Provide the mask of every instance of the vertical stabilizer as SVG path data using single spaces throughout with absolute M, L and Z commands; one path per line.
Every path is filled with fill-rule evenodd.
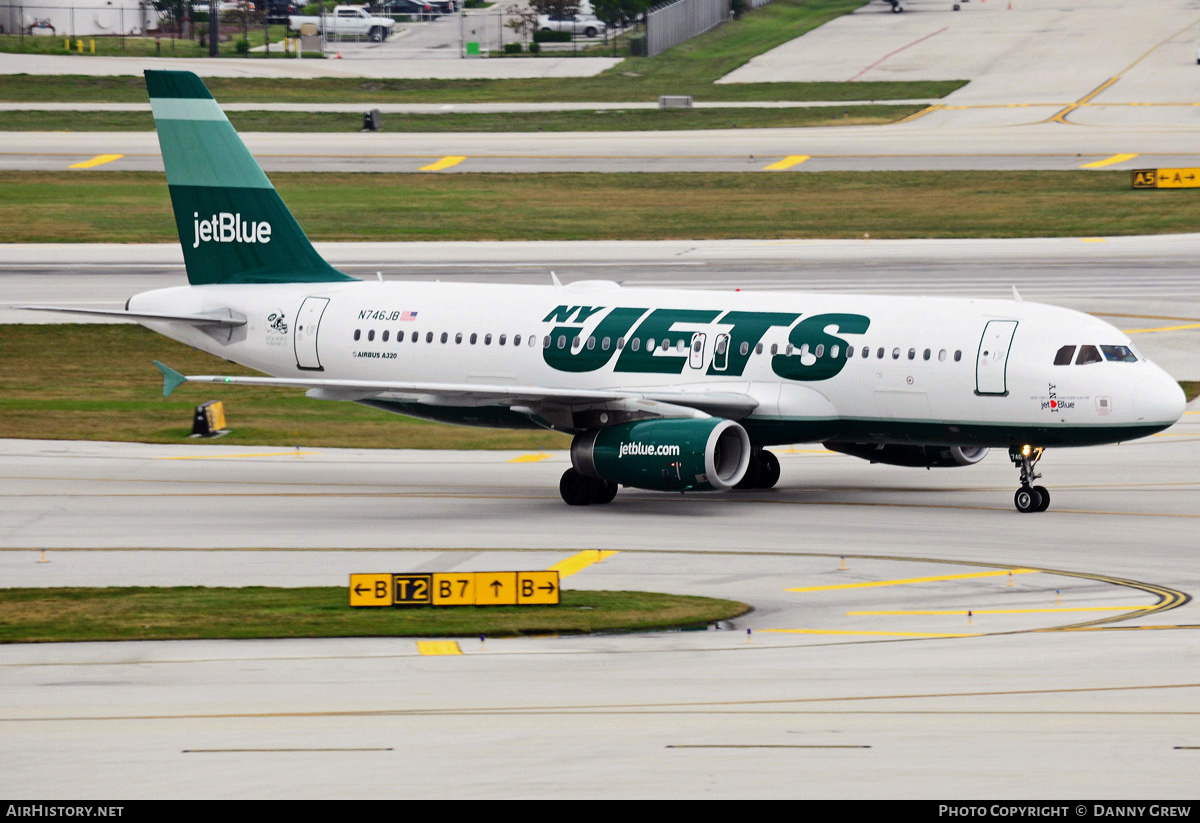
M 188 277 L 190 284 L 313 282 L 353 280 L 332 267 L 318 254 L 199 77 L 190 72 L 146 70 L 145 74 Z

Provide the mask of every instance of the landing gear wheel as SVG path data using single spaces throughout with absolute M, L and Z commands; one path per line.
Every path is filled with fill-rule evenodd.
M 1043 512 L 1047 510 L 1050 502 L 1050 494 L 1044 486 L 1037 485 L 1033 487 L 1033 491 L 1039 495 L 1041 501 L 1035 512 Z
M 1014 496 L 1014 503 L 1017 510 L 1023 513 L 1027 513 L 1039 511 L 1042 504 L 1042 495 L 1032 488 L 1027 486 L 1023 486 L 1017 490 Z
M 778 459 L 773 453 L 765 450 L 761 452 L 762 469 L 758 485 L 759 488 L 768 489 L 774 487 L 780 478 L 781 471 Z
M 562 498 L 568 505 L 577 506 L 585 506 L 594 502 L 601 482 L 585 476 L 572 468 L 567 470 L 561 477 L 559 487 Z
M 602 505 L 610 503 L 615 497 L 619 488 L 619 484 L 609 481 L 598 481 L 592 504 Z

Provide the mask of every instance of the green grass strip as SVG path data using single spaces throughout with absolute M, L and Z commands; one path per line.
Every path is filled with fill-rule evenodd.
M 514 449 L 568 449 L 571 440 L 563 434 L 540 431 L 515 431 L 455 426 L 413 419 L 345 402 L 320 402 L 305 397 L 302 390 L 243 386 L 231 391 L 215 385 L 184 384 L 169 398 L 162 398 L 162 377 L 150 361 L 156 358 L 187 374 L 258 374 L 250 370 L 177 343 L 138 326 L 118 325 L 65 324 L 61 325 L 0 325 L 0 438 L 108 440 L 160 443 L 206 443 L 217 448 L 234 445 L 376 448 Z M 231 433 L 216 440 L 189 440 L 193 407 L 212 399 L 223 400 Z
M 921 110 L 923 106 L 899 105 L 871 105 L 865 106 L 660 110 L 653 109 L 474 113 L 388 113 L 383 116 L 384 130 L 391 133 L 483 132 L 571 132 L 734 129 L 739 128 L 787 128 L 839 125 L 876 125 L 894 122 Z M 7 131 L 150 131 L 155 128 L 151 112 L 105 111 L 66 112 L 62 111 L 5 111 L 2 128 Z M 251 111 L 226 113 L 232 124 L 239 132 L 359 132 L 363 126 L 361 113 Z
M 15 643 L 99 641 L 326 637 L 506 637 L 553 633 L 627 632 L 700 627 L 747 613 L 751 607 L 734 601 L 656 593 L 563 590 L 559 606 L 412 608 L 350 608 L 347 587 L 267 588 L 163 587 L 115 587 L 107 588 L 44 588 L 0 589 L 0 642 Z
M 806 82 L 723 84 L 713 82 L 755 57 L 863 5 L 863 0 L 778 0 L 652 58 L 630 58 L 594 77 L 505 80 L 451 80 L 328 78 L 310 79 L 206 78 L 205 83 L 219 102 L 415 102 L 438 103 L 473 102 L 588 102 L 655 101 L 661 94 L 688 95 L 704 101 L 855 100 L 921 99 L 944 96 L 966 84 L 964 80 L 897 82 Z M 39 77 L 12 75 L 0 77 L 0 101 L 38 101 L 139 102 L 147 100 L 141 77 Z
M 476 240 L 596 240 L 848 238 L 939 238 L 1141 235 L 1200 231 L 1200 209 L 1186 207 L 1195 197 L 1189 190 L 1131 190 L 1128 171 L 1008 171 L 656 173 L 571 174 L 448 174 L 276 173 L 271 180 L 310 238 L 323 241 Z M 0 172 L 0 235 L 8 242 L 178 242 L 164 175 L 155 172 Z M 414 157 L 414 168 L 429 161 Z

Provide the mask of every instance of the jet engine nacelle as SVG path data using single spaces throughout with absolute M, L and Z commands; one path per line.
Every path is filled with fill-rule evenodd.
M 972 465 L 982 460 L 990 450 L 986 447 L 966 447 L 954 446 L 844 443 L 829 442 L 824 444 L 828 449 L 877 463 L 913 467 L 954 467 Z
M 747 433 L 737 422 L 718 418 L 647 419 L 578 434 L 572 442 L 571 455 L 574 468 L 583 475 L 643 489 L 666 491 L 699 490 L 727 490 L 737 484 L 744 476 L 749 465 L 751 448 Z

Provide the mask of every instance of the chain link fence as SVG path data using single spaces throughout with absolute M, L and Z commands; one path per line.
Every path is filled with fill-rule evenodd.
M 712 29 L 730 18 L 730 0 L 676 0 L 655 6 L 646 13 L 646 56 L 652 57 L 675 45 Z

